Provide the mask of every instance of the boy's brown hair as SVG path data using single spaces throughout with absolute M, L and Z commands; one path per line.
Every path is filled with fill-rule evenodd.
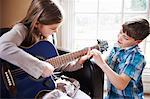
M 142 40 L 146 38 L 150 33 L 150 28 L 149 23 L 146 19 L 140 18 L 136 19 L 134 19 L 130 21 L 125 22 L 122 26 L 123 30 L 123 32 L 127 34 L 129 36 L 136 40 Z

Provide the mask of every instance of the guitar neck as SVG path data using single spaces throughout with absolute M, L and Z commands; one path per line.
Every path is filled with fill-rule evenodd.
M 58 68 L 62 66 L 62 65 L 74 60 L 78 58 L 87 54 L 88 50 L 88 48 L 86 48 L 75 52 L 69 53 L 62 55 L 52 58 L 48 59 L 47 62 L 48 62 L 54 66 L 56 68 Z M 95 46 L 89 48 L 92 49 L 99 49 L 99 45 L 95 45 Z

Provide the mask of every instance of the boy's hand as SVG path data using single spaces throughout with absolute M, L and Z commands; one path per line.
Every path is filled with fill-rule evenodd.
M 100 65 L 105 63 L 106 62 L 102 59 L 101 55 L 101 52 L 96 49 L 94 49 L 90 51 L 91 56 L 92 55 L 94 60 L 97 65 L 102 66 Z

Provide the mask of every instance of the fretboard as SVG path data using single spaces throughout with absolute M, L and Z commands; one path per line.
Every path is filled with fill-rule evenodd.
M 59 68 L 60 67 L 64 64 L 68 64 L 67 63 L 81 57 L 82 56 L 86 55 L 88 51 L 88 48 L 84 48 L 84 49 L 74 52 L 65 54 L 55 57 L 48 59 L 46 61 L 53 65 L 55 68 Z M 100 48 L 98 44 L 92 47 L 89 48 L 91 49 L 99 49 Z

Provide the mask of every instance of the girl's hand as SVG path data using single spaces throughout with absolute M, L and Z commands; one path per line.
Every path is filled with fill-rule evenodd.
M 50 63 L 46 62 L 45 61 L 45 65 L 42 75 L 42 77 L 46 78 L 47 77 L 51 76 L 53 74 L 54 68 Z
M 83 64 L 86 60 L 91 58 L 92 56 L 91 52 L 90 54 L 91 49 L 89 47 L 88 50 L 87 54 L 81 57 L 78 62 L 80 63 L 78 64 Z

